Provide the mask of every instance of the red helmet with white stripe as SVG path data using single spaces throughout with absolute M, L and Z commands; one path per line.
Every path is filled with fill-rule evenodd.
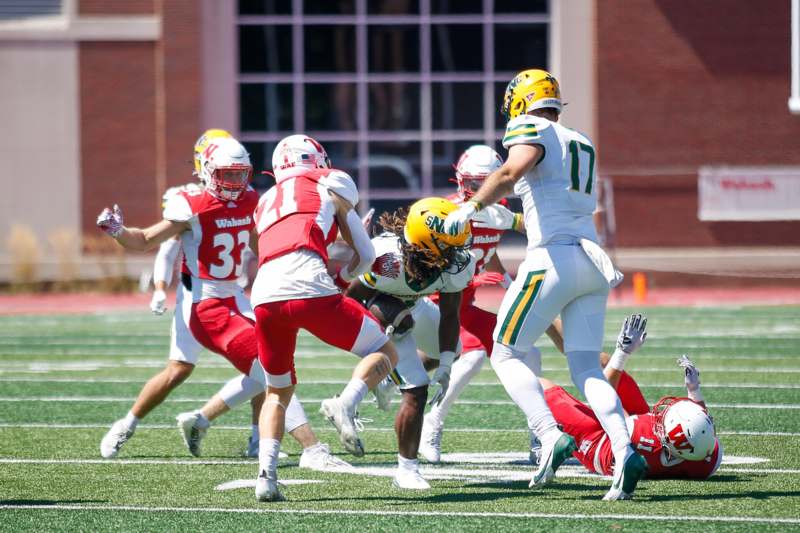
M 317 169 L 324 168 L 331 168 L 330 160 L 325 150 L 319 142 L 309 136 L 299 134 L 286 137 L 277 144 L 272 157 L 272 171 L 278 183 L 288 176 L 295 174 L 294 169 L 299 168 Z

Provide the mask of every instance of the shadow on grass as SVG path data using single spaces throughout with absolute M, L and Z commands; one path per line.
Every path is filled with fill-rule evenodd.
M 29 506 L 40 506 L 45 507 L 59 505 L 79 504 L 96 503 L 108 503 L 108 500 L 85 499 L 63 500 L 45 500 L 23 499 L 9 499 L 5 500 L 0 500 L 0 506 L 26 505 Z
M 796 497 L 800 496 L 800 491 L 746 491 L 741 492 L 702 494 L 675 494 L 663 495 L 653 494 L 647 496 L 646 501 L 659 502 L 694 500 L 716 500 L 735 499 L 739 500 L 748 499 L 762 500 L 765 501 L 775 497 Z

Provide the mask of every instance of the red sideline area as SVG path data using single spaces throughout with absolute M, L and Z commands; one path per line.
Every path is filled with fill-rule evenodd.
M 688 288 L 670 288 L 649 289 L 646 300 L 642 302 L 635 300 L 632 289 L 615 289 L 609 297 L 609 307 L 681 306 L 760 305 L 800 305 L 800 288 L 794 287 Z M 87 294 L 67 293 L 57 294 L 10 294 L 0 295 L 0 315 L 72 314 L 81 313 L 101 313 L 105 311 L 146 311 L 149 305 L 150 295 L 137 293 L 120 295 L 91 293 Z M 497 310 L 504 292 L 501 288 L 485 287 L 478 290 L 478 304 L 486 309 Z M 168 300 L 169 312 L 174 308 L 174 295 Z

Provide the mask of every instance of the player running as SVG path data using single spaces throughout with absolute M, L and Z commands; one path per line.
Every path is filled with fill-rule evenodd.
M 646 473 L 647 463 L 632 447 L 619 398 L 604 376 L 599 362 L 607 297 L 612 284 L 618 283 L 618 273 L 605 253 L 598 245 L 592 214 L 596 207 L 595 172 L 595 149 L 587 137 L 558 123 L 562 106 L 558 81 L 544 70 L 526 70 L 517 75 L 506 88 L 502 110 L 508 121 L 503 144 L 509 151 L 508 158 L 501 168 L 491 174 L 471 200 L 447 217 L 446 230 L 455 234 L 485 206 L 490 205 L 514 191 L 522 198 L 528 242 L 527 255 L 501 304 L 494 336 L 495 343 L 491 359 L 492 365 L 509 395 L 525 414 L 531 427 L 542 442 L 542 459 L 530 482 L 531 488 L 551 483 L 557 469 L 577 448 L 574 439 L 560 430 L 544 399 L 543 391 L 532 365 L 527 359 L 528 350 L 560 313 L 564 330 L 564 347 L 573 382 L 588 401 L 609 437 L 615 459 L 614 480 L 604 500 L 630 499 L 636 486 Z
M 393 375 L 401 390 L 402 399 L 395 421 L 399 444 L 398 467 L 393 482 L 396 487 L 407 489 L 429 489 L 431 485 L 420 475 L 417 456 L 429 383 L 437 386 L 431 398 L 431 405 L 436 405 L 448 394 L 451 366 L 459 351 L 459 313 L 461 294 L 472 278 L 475 260 L 468 252 L 470 228 L 454 236 L 443 233 L 443 223 L 447 214 L 458 208 L 455 204 L 443 198 L 427 198 L 414 203 L 409 209 L 382 215 L 378 223 L 387 231 L 372 240 L 378 257 L 371 270 L 350 285 L 347 294 L 376 308 L 386 325 L 391 325 L 399 359 Z M 418 348 L 438 361 L 438 367 L 430 380 L 417 352 Z M 439 307 L 424 296 L 440 292 Z
M 178 425 L 192 455 L 200 455 L 200 443 L 213 418 L 263 392 L 265 387 L 263 371 L 256 360 L 257 350 L 250 306 L 236 280 L 241 263 L 241 251 L 247 244 L 253 224 L 252 215 L 258 196 L 248 185 L 252 172 L 248 154 L 240 143 L 229 136 L 202 136 L 197 143 L 207 145 L 201 155 L 201 189 L 186 188 L 168 199 L 162 221 L 145 229 L 124 227 L 120 207 L 104 210 L 98 218 L 97 225 L 127 248 L 143 251 L 179 235 L 184 258 L 172 331 L 170 360 L 166 369 L 146 384 L 128 415 L 114 424 L 101 443 L 101 454 L 107 458 L 115 457 L 123 444 L 132 437 L 139 420 L 165 399 L 167 395 L 191 373 L 203 347 L 226 357 L 243 375 L 225 384 L 206 411 L 179 414 Z M 331 457 L 326 446 L 319 443 L 308 425 L 301 405 L 295 400 L 293 406 L 294 430 L 308 455 L 303 462 L 310 467 L 341 467 L 347 464 Z M 176 378 L 172 368 L 178 369 Z
M 346 449 L 357 456 L 363 455 L 364 451 L 354 424 L 355 410 L 368 390 L 385 378 L 398 361 L 394 346 L 375 319 L 355 301 L 342 295 L 327 270 L 327 248 L 341 231 L 343 238 L 355 251 L 354 257 L 339 273 L 347 282 L 368 270 L 375 257 L 371 242 L 354 208 L 358 201 L 358 192 L 352 178 L 344 172 L 332 168 L 326 152 L 317 141 L 304 135 L 292 135 L 280 141 L 274 151 L 272 161 L 276 184 L 260 198 L 255 215 L 259 261 L 259 267 L 251 297 L 255 310 L 259 359 L 266 373 L 267 395 L 260 417 L 259 472 L 254 493 L 259 501 L 283 500 L 277 481 L 277 460 L 284 429 L 286 412 L 297 382 L 294 366 L 294 355 L 299 328 L 305 329 L 326 343 L 351 352 L 362 358 L 354 370 L 352 378 L 338 398 L 323 402 L 322 412 L 335 426 Z
M 487 356 L 493 349 L 492 333 L 496 323 L 496 315 L 475 305 L 475 292 L 480 285 L 498 283 L 507 290 L 512 280 L 496 253 L 497 246 L 504 233 L 508 230 L 524 232 L 523 216 L 507 209 L 505 200 L 483 209 L 470 223 L 472 238 L 470 252 L 475 262 L 475 276 L 462 293 L 460 316 L 461 325 L 459 336 L 462 347 L 462 353 L 452 366 L 449 387 L 441 402 L 432 406 L 424 420 L 419 452 L 428 462 L 439 463 L 441 455 L 441 441 L 445 419 L 453 404 L 472 378 L 479 373 Z M 500 168 L 503 162 L 499 154 L 487 145 L 472 145 L 461 155 L 455 167 L 457 192 L 447 198 L 459 206 L 469 200 L 488 175 Z M 541 368 L 540 352 L 535 347 L 531 347 L 529 357 L 534 362 L 535 372 L 539 375 Z M 435 303 L 439 300 L 435 294 L 430 297 Z M 538 441 L 533 437 L 533 446 L 538 446 Z M 552 334 L 549 327 L 547 333 Z
M 617 356 L 625 336 L 626 326 L 642 319 L 640 314 L 627 318 L 617 344 L 617 350 L 605 366 L 604 373 L 610 384 L 617 390 L 623 407 L 628 415 L 626 421 L 635 447 L 648 463 L 647 478 L 707 479 L 719 468 L 723 453 L 721 445 L 716 437 L 713 421 L 707 412 L 700 386 L 699 371 L 685 354 L 677 360 L 684 373 L 684 380 L 688 398 L 662 397 L 651 411 L 637 384 L 629 374 L 624 371 L 624 359 Z M 598 419 L 589 407 L 578 400 L 561 387 L 544 378 L 538 378 L 544 389 L 545 399 L 559 425 L 579 443 L 579 448 L 572 453 L 589 471 L 610 476 L 613 470 L 614 458 L 609 439 Z M 633 331 L 644 331 L 644 327 L 633 324 Z M 638 335 L 641 344 L 644 337 Z

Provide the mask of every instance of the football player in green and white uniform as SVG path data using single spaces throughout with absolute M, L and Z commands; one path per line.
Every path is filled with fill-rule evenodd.
M 632 448 L 619 398 L 604 376 L 599 363 L 607 298 L 610 288 L 622 279 L 599 244 L 592 216 L 596 208 L 595 148 L 587 137 L 558 123 L 562 106 L 559 84 L 546 70 L 521 71 L 507 86 L 502 109 L 508 121 L 503 144 L 509 151 L 504 166 L 491 174 L 471 200 L 447 217 L 444 230 L 457 234 L 481 209 L 514 192 L 522 198 L 528 243 L 526 256 L 513 283 L 504 296 L 498 315 L 491 363 L 509 395 L 524 412 L 542 443 L 542 458 L 529 486 L 540 486 L 551 482 L 559 465 L 577 449 L 574 439 L 559 429 L 544 399 L 542 388 L 534 371 L 524 358 L 528 350 L 560 313 L 563 326 L 565 352 L 573 381 L 595 413 L 611 442 L 615 463 L 612 485 L 604 500 L 630 499 L 637 484 L 647 471 L 647 461 Z
M 398 355 L 398 363 L 392 374 L 401 391 L 402 400 L 395 421 L 399 444 L 398 469 L 394 479 L 394 486 L 410 489 L 428 489 L 430 484 L 419 474 L 417 458 L 429 383 L 435 387 L 431 396 L 431 405 L 440 402 L 448 389 L 451 366 L 459 350 L 459 311 L 462 291 L 473 277 L 475 262 L 468 250 L 472 238 L 469 226 L 451 235 L 443 232 L 445 216 L 458 208 L 455 204 L 443 198 L 425 198 L 413 204 L 406 213 L 402 210 L 381 216 L 379 224 L 387 231 L 372 240 L 377 257 L 371 271 L 352 283 L 346 294 L 363 302 L 393 330 L 393 339 Z M 418 355 L 417 348 L 439 361 L 439 365 L 430 379 Z M 437 292 L 441 294 L 438 307 L 425 296 Z

